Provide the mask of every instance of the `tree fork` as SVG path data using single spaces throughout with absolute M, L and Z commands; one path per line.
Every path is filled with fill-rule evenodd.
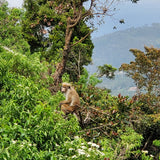
M 74 29 L 81 20 L 86 19 L 84 18 L 94 15 L 92 14 L 99 15 L 105 15 L 108 10 L 108 9 L 105 4 L 105 7 L 104 5 L 102 10 L 101 6 L 99 11 L 95 6 L 97 6 L 94 4 L 96 4 L 95 0 L 91 0 L 90 6 L 88 10 L 84 12 L 83 9 L 83 5 L 84 1 L 79 1 L 78 5 L 75 1 L 75 3 L 71 3 L 71 5 L 73 6 L 69 7 L 73 9 L 73 15 L 68 17 L 66 21 L 67 22 L 66 25 L 65 40 L 65 44 L 63 50 L 63 54 L 62 61 L 57 65 L 56 70 L 53 76 L 54 82 L 54 84 L 55 88 L 57 88 L 62 81 L 62 77 L 65 71 L 66 64 L 67 62 L 71 47 L 72 47 L 78 43 L 84 40 L 91 32 L 90 32 L 85 36 L 79 40 L 79 41 L 74 44 L 71 43 L 71 39 Z M 114 0 L 111 0 L 111 2 L 109 6 L 114 2 Z M 94 7 L 97 12 L 94 13 L 93 10 Z M 54 89 L 56 91 L 54 92 L 58 91 L 58 89 Z

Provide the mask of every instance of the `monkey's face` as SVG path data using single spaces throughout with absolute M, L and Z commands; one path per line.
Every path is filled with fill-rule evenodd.
M 64 93 L 66 93 L 69 88 L 70 90 L 70 86 L 62 86 L 61 88 L 61 92 Z
M 62 93 L 66 93 L 68 90 L 69 88 L 70 90 L 71 86 L 69 83 L 63 82 L 65 83 L 62 83 L 61 91 Z
M 61 88 L 61 92 L 64 93 L 68 92 L 67 91 L 67 88 L 62 86 Z

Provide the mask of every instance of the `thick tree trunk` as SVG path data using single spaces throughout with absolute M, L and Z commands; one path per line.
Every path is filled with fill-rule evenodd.
M 68 55 L 69 49 L 65 50 L 63 50 L 63 58 L 61 62 L 57 64 L 59 65 L 56 66 L 56 70 L 53 76 L 54 82 L 54 86 L 58 86 L 60 82 L 61 84 L 62 80 L 62 77 L 64 73 L 66 64 L 68 57 Z
M 62 77 L 65 71 L 66 64 L 68 59 L 68 56 L 70 52 L 70 45 L 71 37 L 73 32 L 73 28 L 71 27 L 70 26 L 70 19 L 69 17 L 67 24 L 65 39 L 65 43 L 63 51 L 63 57 L 60 63 L 57 65 L 56 70 L 53 76 L 54 82 L 53 91 L 56 92 L 58 91 L 59 87 L 59 85 L 62 81 Z
M 75 11 L 74 15 L 75 15 L 73 19 L 70 18 L 72 17 L 68 17 L 67 19 L 67 23 L 65 37 L 65 43 L 63 51 L 63 57 L 61 62 L 57 65 L 56 70 L 53 76 L 54 82 L 54 86 L 52 86 L 56 88 L 54 88 L 54 92 L 58 91 L 58 89 L 57 89 L 59 85 L 62 81 L 62 77 L 65 71 L 66 64 L 68 59 L 68 56 L 70 52 L 71 44 L 71 39 L 74 28 L 79 22 L 81 18 L 82 14 L 81 15 L 82 8 L 82 4 L 81 4 L 78 11 L 74 10 Z

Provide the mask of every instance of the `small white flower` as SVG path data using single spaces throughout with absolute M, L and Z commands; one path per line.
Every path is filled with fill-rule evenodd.
M 86 149 L 88 147 L 84 146 L 81 146 L 82 149 Z
M 74 139 L 79 139 L 79 136 L 75 136 Z
M 90 157 L 90 156 L 87 152 L 86 157 Z
M 17 141 L 18 140 L 12 140 L 12 142 L 14 145 Z
M 95 143 L 89 142 L 87 143 L 93 147 L 99 148 L 100 146 Z
M 103 156 L 106 155 L 104 153 L 98 150 L 96 150 L 97 152 Z
M 146 150 L 142 150 L 142 153 L 148 154 L 148 151 Z
M 92 145 L 92 142 L 88 142 L 89 145 Z
M 73 148 L 69 148 L 69 151 L 75 150 Z
M 151 155 L 149 156 L 153 158 L 155 156 Z
M 84 155 L 85 153 L 85 151 L 81 149 L 78 149 L 78 153 L 81 155 Z
M 33 144 L 34 147 L 36 147 L 36 144 Z
M 77 156 L 75 155 L 73 156 L 71 157 L 73 158 L 77 158 Z
M 99 145 L 98 145 L 94 143 L 90 146 L 94 147 L 99 148 Z
M 57 147 L 60 145 L 56 144 L 54 145 Z

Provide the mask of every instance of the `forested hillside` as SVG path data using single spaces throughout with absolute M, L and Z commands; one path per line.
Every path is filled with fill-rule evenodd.
M 92 57 L 94 66 L 90 67 L 92 68 L 99 65 L 106 64 L 110 64 L 115 67 L 118 68 L 120 67 L 122 63 L 129 63 L 134 58 L 132 54 L 129 51 L 130 49 L 135 48 L 139 49 L 144 50 L 144 46 L 153 46 L 156 48 L 160 48 L 160 23 L 155 23 L 157 24 L 153 24 L 150 26 L 144 26 L 137 28 L 132 28 L 122 31 L 118 31 L 114 33 L 106 35 L 105 36 L 93 39 L 94 47 L 94 52 Z
M 156 48 L 160 48 L 160 25 L 159 23 L 155 23 L 150 26 L 144 26 L 137 28 L 132 28 L 122 31 L 118 31 L 114 33 L 106 35 L 105 36 L 93 39 L 94 47 L 92 59 L 93 61 L 92 65 L 87 66 L 87 68 L 90 73 L 94 73 L 97 72 L 97 67 L 104 64 L 110 64 L 118 69 L 121 65 L 123 63 L 129 63 L 129 62 L 134 60 L 134 56 L 132 54 L 129 50 L 133 48 L 144 50 L 144 46 L 153 46 Z M 135 93 L 135 91 L 130 91 L 130 87 L 135 87 L 135 84 L 134 84 L 132 79 L 126 77 L 124 74 L 116 73 L 116 76 L 114 80 L 109 80 L 105 78 L 103 78 L 103 83 L 98 86 L 105 87 L 111 89 L 113 95 L 118 95 L 120 92 L 124 95 L 128 95 L 133 96 Z
M 90 36 L 91 30 L 86 24 L 86 19 L 92 17 L 90 10 L 86 11 L 82 6 L 84 1 L 75 1 L 69 0 L 65 1 L 25 0 L 24 9 L 13 8 L 9 8 L 5 0 L 0 1 L 0 160 L 27 160 L 31 159 L 40 160 L 131 160 L 156 160 L 160 159 L 160 122 L 159 85 L 160 65 L 159 61 L 160 57 L 160 50 L 152 47 L 145 47 L 145 52 L 137 49 L 131 51 L 136 60 L 130 64 L 123 64 L 120 69 L 129 75 L 137 85 L 139 90 L 146 89 L 145 93 L 140 92 L 135 96 L 131 97 L 119 95 L 117 96 L 112 96 L 108 89 L 102 89 L 96 86 L 101 82 L 96 75 L 90 75 L 84 66 L 91 62 L 93 44 Z M 71 98 L 66 98 L 68 93 L 62 94 L 60 90 L 63 81 L 72 84 L 65 89 L 70 90 L 74 87 L 80 97 L 80 106 L 78 100 L 76 104 L 72 103 L 76 96 L 72 93 Z M 68 115 L 61 109 L 60 104 L 69 107 L 75 107 L 77 110 L 71 110 Z M 99 1 L 92 1 L 90 9 L 93 9 Z M 103 15 L 108 11 L 103 7 L 102 13 Z M 83 19 L 87 15 L 90 17 Z M 107 70 L 108 75 L 111 72 Z

